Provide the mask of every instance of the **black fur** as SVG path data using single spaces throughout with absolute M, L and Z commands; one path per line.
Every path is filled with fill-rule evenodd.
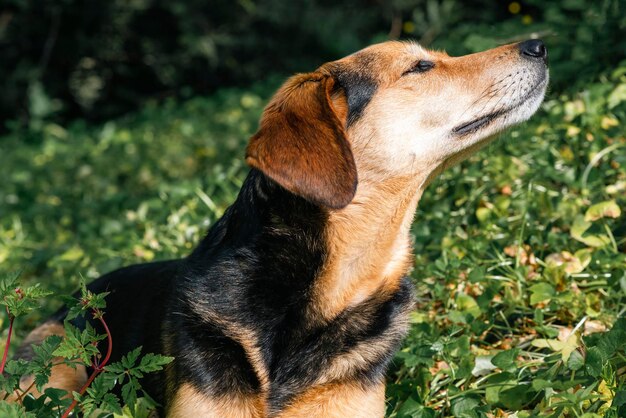
M 370 57 L 365 55 L 358 58 L 361 62 L 357 65 L 353 65 L 349 67 L 337 66 L 331 71 L 336 79 L 340 87 L 344 89 L 348 103 L 348 111 L 347 126 L 350 126 L 360 118 L 377 89 L 377 84 L 367 71 L 359 71 L 360 68 L 368 68 Z
M 312 287 L 327 257 L 324 234 L 327 218 L 326 211 L 286 191 L 260 172 L 252 169 L 236 201 L 210 230 L 205 238 L 187 259 L 128 267 L 106 275 L 89 286 L 92 291 L 109 291 L 105 316 L 113 336 L 113 362 L 137 345 L 144 345 L 144 350 L 167 354 L 176 358 L 168 371 L 169 392 L 185 381 L 211 396 L 233 393 L 258 393 L 261 385 L 242 347 L 221 324 L 228 323 L 236 329 L 251 330 L 257 335 L 263 364 L 269 375 L 269 409 L 278 411 L 320 377 L 333 359 L 364 342 L 375 344 L 382 342 L 389 348 L 365 367 L 358 368 L 345 379 L 367 385 L 382 381 L 387 363 L 404 334 L 392 325 L 402 320 L 413 301 L 411 286 L 406 278 L 395 295 L 376 295 L 356 306 L 346 310 L 329 323 L 316 318 L 311 309 Z M 148 392 L 163 405 L 167 400 L 165 373 L 153 375 L 144 383 Z

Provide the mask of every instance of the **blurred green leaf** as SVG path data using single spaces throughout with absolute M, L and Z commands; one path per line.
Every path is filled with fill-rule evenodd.
M 593 205 L 586 211 L 584 219 L 586 222 L 593 221 L 603 218 L 617 218 L 621 215 L 621 211 L 619 207 L 615 201 L 607 201 L 605 202 L 601 202 Z

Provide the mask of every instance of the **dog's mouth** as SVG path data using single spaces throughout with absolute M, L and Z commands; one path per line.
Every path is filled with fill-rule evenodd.
M 506 112 L 495 112 L 479 118 L 472 121 L 453 128 L 452 132 L 458 135 L 462 135 L 476 131 L 484 126 L 488 124 L 501 115 Z
M 527 102 L 544 93 L 547 82 L 547 76 L 544 75 L 540 81 L 536 83 L 534 87 L 530 89 L 528 94 L 517 103 L 507 108 L 496 111 L 480 117 L 469 122 L 459 125 L 452 129 L 452 132 L 456 135 L 461 136 L 473 133 L 486 126 L 500 117 L 518 109 Z

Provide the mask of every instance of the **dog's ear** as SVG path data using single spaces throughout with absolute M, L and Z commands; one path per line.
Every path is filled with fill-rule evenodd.
M 291 78 L 280 88 L 264 111 L 258 132 L 251 138 L 246 151 L 246 162 L 251 166 L 258 169 L 289 191 L 314 203 L 331 208 L 342 208 L 351 202 L 356 191 L 357 173 L 353 155 L 345 133 L 344 124 L 334 110 L 330 97 L 335 82 L 332 77 L 318 73 L 296 75 Z

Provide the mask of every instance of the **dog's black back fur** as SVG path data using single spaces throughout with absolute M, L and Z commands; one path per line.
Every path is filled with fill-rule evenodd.
M 365 385 L 379 383 L 383 378 L 386 365 L 403 336 L 403 330 L 391 325 L 403 317 L 412 304 L 412 287 L 406 278 L 394 295 L 376 295 L 356 306 L 347 309 L 331 321 L 317 320 L 311 306 L 313 285 L 327 257 L 324 233 L 327 217 L 324 210 L 288 192 L 254 168 L 248 176 L 236 201 L 210 230 L 198 247 L 185 259 L 127 267 L 105 275 L 88 286 L 94 292 L 109 291 L 105 316 L 113 336 L 113 362 L 140 344 L 147 351 L 162 353 L 176 357 L 167 374 L 168 388 L 163 373 L 154 375 L 144 382 L 145 390 L 163 405 L 167 400 L 166 390 L 172 392 L 183 382 L 190 383 L 201 392 L 214 396 L 230 393 L 254 394 L 261 390 L 261 384 L 242 346 L 220 324 L 224 323 L 254 332 L 269 379 L 269 409 L 279 411 L 291 398 L 313 384 L 338 355 L 345 354 L 361 342 L 384 343 L 389 349 L 345 378 Z

